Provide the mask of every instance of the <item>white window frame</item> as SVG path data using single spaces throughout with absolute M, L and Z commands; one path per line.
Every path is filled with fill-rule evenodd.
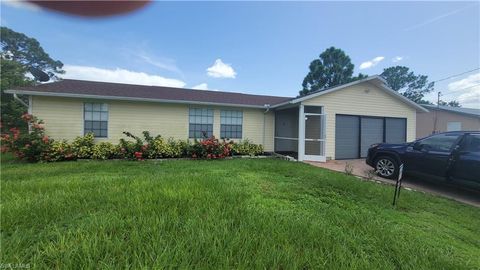
M 451 122 L 447 122 L 447 131 L 461 131 L 462 129 L 462 122 L 458 121 L 449 121 Z
M 244 132 L 243 127 L 243 112 L 242 110 L 230 109 L 224 109 L 220 110 L 220 136 L 221 138 L 232 139 L 242 139 L 243 137 Z M 231 125 L 240 126 L 240 137 L 232 137 L 222 136 L 222 125 Z M 234 119 L 241 119 L 241 123 L 239 124 L 233 124 L 223 123 L 224 121 L 227 122 L 232 122 L 233 120 Z M 236 116 L 232 116 L 232 112 L 239 113 L 241 117 Z
M 212 136 L 214 135 L 214 131 L 215 125 L 214 127 L 215 117 L 215 111 L 213 108 L 203 107 L 189 107 L 188 116 L 188 134 L 187 134 L 189 139 L 202 139 L 203 137 L 204 136 L 199 137 L 193 136 L 192 138 L 191 133 L 190 126 L 191 124 L 198 125 L 211 125 L 212 129 L 210 134 L 208 134 L 209 131 L 207 130 L 207 137 Z M 205 116 L 201 114 L 200 115 L 194 114 L 192 114 L 192 110 L 207 110 L 207 115 Z M 202 123 L 202 119 L 203 117 L 207 117 L 207 123 Z M 196 121 L 198 116 L 199 118 L 200 116 L 200 121 L 198 122 Z M 208 118 L 211 118 L 211 122 L 210 124 Z M 211 116 L 210 117 L 209 112 L 211 112 Z M 192 119 L 194 119 L 194 122 L 192 122 Z M 197 130 L 192 131 L 195 133 L 196 131 Z
M 108 139 L 110 134 L 109 129 L 109 119 L 110 115 L 109 110 L 109 106 L 108 104 L 104 102 L 90 101 L 86 101 L 82 103 L 83 109 L 82 107 L 83 115 L 83 125 L 82 136 L 86 135 L 88 132 L 86 132 L 85 122 L 88 121 L 95 121 L 106 122 L 107 124 L 106 132 L 106 136 L 95 136 L 95 138 L 104 139 Z M 100 106 L 105 106 L 106 110 L 106 111 L 97 111 L 101 113 L 106 112 L 107 115 L 106 120 L 87 120 L 85 116 L 86 116 L 86 104 L 92 104 L 92 108 L 93 108 L 93 104 L 100 104 Z M 92 109 L 92 113 L 95 112 Z M 89 132 L 93 132 L 94 131 L 89 131 Z

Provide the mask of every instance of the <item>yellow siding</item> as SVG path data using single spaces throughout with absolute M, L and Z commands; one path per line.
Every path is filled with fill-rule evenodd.
M 169 104 L 141 102 L 117 101 L 107 101 L 109 108 L 109 141 L 116 142 L 121 138 L 125 138 L 122 132 L 127 131 L 141 136 L 143 131 L 148 130 L 151 135 L 155 136 L 159 134 L 165 137 L 171 137 L 180 139 L 184 139 L 188 138 L 188 105 Z
M 83 104 L 80 100 L 49 97 L 32 96 L 32 114 L 45 122 L 45 128 L 46 134 L 56 140 L 62 139 L 71 140 L 78 136 L 83 135 Z
M 243 137 L 249 139 L 258 144 L 262 144 L 266 151 L 273 151 L 273 143 L 274 131 L 273 127 L 274 123 L 274 116 L 273 112 L 266 113 L 265 115 L 264 110 L 254 109 L 243 109 Z
M 386 93 L 377 87 L 369 83 L 362 83 L 337 91 L 310 99 L 303 102 L 304 105 L 309 105 L 324 106 L 327 120 L 326 125 L 326 154 L 327 158 L 335 159 L 335 114 L 341 114 L 362 115 L 369 116 L 396 117 L 407 118 L 407 141 L 411 141 L 415 139 L 416 127 L 416 110 L 410 106 L 400 101 L 396 98 Z
M 182 104 L 174 104 L 158 103 L 103 100 L 99 101 L 74 98 L 46 97 L 33 96 L 32 101 L 32 113 L 45 121 L 46 133 L 54 139 L 66 139 L 71 141 L 78 136 L 83 135 L 83 102 L 98 102 L 107 103 L 109 112 L 108 133 L 108 138 L 99 140 L 117 143 L 120 138 L 125 138 L 122 131 L 127 131 L 140 136 L 142 131 L 147 130 L 153 135 L 160 134 L 164 137 L 171 137 L 179 139 L 188 139 L 189 107 L 206 107 L 214 109 L 214 133 L 215 137 L 220 137 L 220 110 L 224 107 L 212 106 L 198 106 Z M 267 113 L 264 118 L 264 109 L 234 108 L 229 107 L 224 109 L 243 111 L 243 139 L 247 138 L 258 144 L 264 144 L 266 151 L 273 151 L 273 126 L 274 118 L 272 112 Z M 266 125 L 264 130 L 264 120 Z

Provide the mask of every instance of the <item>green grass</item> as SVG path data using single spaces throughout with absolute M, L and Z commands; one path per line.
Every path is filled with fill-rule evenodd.
M 7 161 L 2 163 L 1 200 L 1 263 L 24 263 L 33 268 L 111 268 L 177 268 L 240 269 L 265 268 L 288 269 L 296 268 L 355 269 L 480 269 L 480 209 L 430 195 L 403 190 L 397 208 L 391 206 L 393 187 L 358 180 L 353 177 L 299 163 L 270 159 L 243 159 L 219 161 L 189 161 L 141 162 L 112 161 L 100 162 L 71 162 L 44 164 L 20 164 Z

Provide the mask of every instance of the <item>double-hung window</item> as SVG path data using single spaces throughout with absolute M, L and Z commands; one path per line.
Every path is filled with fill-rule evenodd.
M 103 103 L 84 103 L 84 134 L 90 133 L 90 132 L 94 133 L 94 137 L 101 137 L 105 138 L 108 137 L 108 108 L 107 104 Z
M 236 110 L 221 110 L 221 121 L 220 134 L 221 138 L 236 139 L 241 139 L 242 137 L 243 112 Z
M 189 108 L 189 138 L 203 138 L 204 136 L 211 137 L 213 134 L 213 120 L 214 116 L 213 109 L 203 108 Z

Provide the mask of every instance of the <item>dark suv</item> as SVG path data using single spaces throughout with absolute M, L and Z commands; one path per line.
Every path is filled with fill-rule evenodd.
M 475 132 L 460 131 L 456 132 L 449 132 L 436 134 L 410 143 L 398 144 L 386 144 L 384 143 L 372 145 L 368 151 L 366 163 L 374 168 L 379 176 L 392 179 L 398 176 L 400 164 L 404 163 L 404 173 L 408 174 L 452 181 L 467 182 L 476 186 L 480 185 L 480 131 Z

